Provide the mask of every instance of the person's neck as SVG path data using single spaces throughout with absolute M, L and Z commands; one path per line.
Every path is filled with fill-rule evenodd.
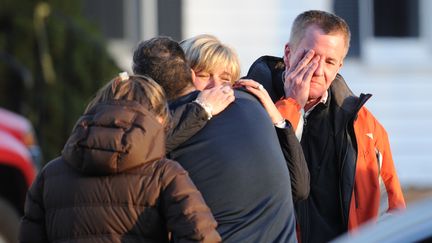
M 179 91 L 178 95 L 168 98 L 168 102 L 173 102 L 178 99 L 187 95 L 197 90 L 195 87 L 196 86 L 191 85 L 186 87 L 183 90 Z
M 192 85 L 189 85 L 189 86 L 183 89 L 179 96 L 179 97 L 184 96 L 198 89 L 194 88 L 196 87 Z

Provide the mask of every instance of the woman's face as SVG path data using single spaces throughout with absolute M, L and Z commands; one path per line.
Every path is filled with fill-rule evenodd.
M 196 76 L 194 84 L 197 89 L 200 90 L 209 89 L 216 86 L 223 85 L 231 85 L 232 83 L 232 75 L 228 70 L 227 68 L 219 66 L 220 67 L 217 67 L 212 70 L 204 70 L 198 71 L 194 70 Z

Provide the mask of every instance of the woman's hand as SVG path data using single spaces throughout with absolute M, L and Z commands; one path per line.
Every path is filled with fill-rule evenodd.
M 212 88 L 201 91 L 197 98 L 200 102 L 204 103 L 210 107 L 211 107 L 211 115 L 216 115 L 220 113 L 222 111 L 230 104 L 235 100 L 234 92 L 232 88 L 228 85 L 220 85 Z
M 269 95 L 266 89 L 259 83 L 253 80 L 249 79 L 239 79 L 234 85 L 234 87 L 243 87 L 248 91 L 256 96 L 260 101 L 268 113 L 273 123 L 273 124 L 277 124 L 284 120 L 284 119 L 277 109 L 275 105 Z

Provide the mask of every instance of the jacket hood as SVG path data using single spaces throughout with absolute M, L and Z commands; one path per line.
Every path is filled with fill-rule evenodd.
M 63 150 L 62 155 L 65 161 L 73 167 L 86 174 L 106 175 L 118 173 L 161 158 L 165 156 L 165 132 L 163 126 L 157 121 L 153 115 L 142 106 L 136 102 L 126 101 L 113 101 L 99 104 L 82 116 L 77 122 Z

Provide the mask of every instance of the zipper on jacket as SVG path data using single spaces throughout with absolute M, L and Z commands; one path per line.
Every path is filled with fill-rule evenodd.
M 343 205 L 344 204 L 342 192 L 342 179 L 343 169 L 345 165 L 345 159 L 347 151 L 347 149 L 346 148 L 345 153 L 342 157 L 343 149 L 346 145 L 346 135 L 347 137 L 346 133 L 341 143 L 339 154 L 339 162 L 340 160 L 342 164 L 341 165 L 339 175 L 339 198 L 340 202 L 339 202 L 341 213 L 342 222 L 347 228 L 348 222 L 348 218 L 349 217 L 345 216 L 345 211 Z

